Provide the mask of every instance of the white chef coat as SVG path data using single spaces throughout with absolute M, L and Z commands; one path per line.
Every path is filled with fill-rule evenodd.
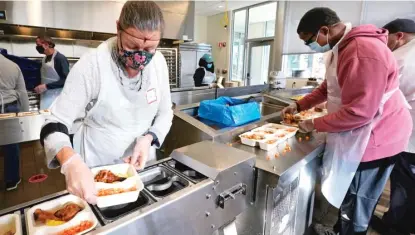
M 403 93 L 406 99 L 412 108 L 410 111 L 411 113 L 413 123 L 415 126 L 415 38 L 403 46 L 393 51 L 393 53 L 397 61 L 399 70 L 400 85 L 400 89 Z M 407 152 L 415 153 L 415 129 L 414 129 L 411 136 Z
M 157 137 L 160 144 L 163 142 L 171 126 L 173 115 L 171 99 L 167 64 L 161 52 L 156 52 L 152 60 L 144 69 L 142 79 L 140 74 L 135 78 L 128 78 L 110 56 L 116 42 L 116 38 L 111 38 L 92 51 L 83 56 L 74 66 L 68 75 L 64 89 L 51 108 L 52 115 L 48 118 L 46 123 L 55 122 L 60 122 L 76 133 L 75 137 L 80 136 L 82 143 L 80 147 L 74 139 L 74 149 L 81 154 L 92 155 L 101 155 L 97 157 L 91 156 L 83 156 L 90 167 L 100 165 L 110 164 L 115 160 L 131 154 L 134 143 L 129 127 L 133 125 L 131 119 L 127 120 L 122 119 L 124 115 L 118 115 L 110 112 L 114 110 L 123 110 L 118 107 L 113 107 L 116 102 L 112 102 L 109 97 L 122 103 L 121 107 L 130 107 L 137 109 L 127 112 L 140 112 L 140 107 L 128 105 L 136 103 L 137 97 L 133 94 L 143 82 L 141 91 L 147 99 L 152 99 L 150 103 L 155 110 L 149 110 L 146 103 L 136 120 L 146 124 L 145 128 L 139 127 L 140 131 L 136 138 L 148 131 L 153 132 Z M 63 147 L 71 145 L 68 136 L 62 133 L 55 132 L 47 137 L 44 142 L 48 166 L 52 168 L 59 166 L 54 158 Z M 96 139 L 102 139 L 108 142 L 111 137 L 111 131 L 118 129 L 123 129 L 112 135 L 123 137 L 127 136 L 131 139 L 128 147 L 125 140 L 113 143 L 109 149 L 108 143 L 102 143 Z M 118 124 L 125 121 L 128 126 L 124 129 Z M 157 91 L 149 96 L 145 93 L 154 89 Z M 105 60 L 109 63 L 105 69 Z M 153 103 L 154 94 L 157 100 Z M 111 151 L 107 155 L 106 150 Z M 108 109 L 104 108 L 109 105 Z

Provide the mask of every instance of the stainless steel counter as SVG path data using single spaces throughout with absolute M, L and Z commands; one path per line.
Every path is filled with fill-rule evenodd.
M 267 151 L 241 144 L 239 142 L 232 145 L 232 147 L 249 152 L 256 155 L 256 167 L 263 170 L 276 175 L 280 176 L 293 172 L 297 171 L 314 159 L 317 154 L 323 151 L 326 137 L 325 133 L 314 133 L 312 138 L 308 141 L 304 140 L 300 142 L 295 138 L 291 138 L 285 143 L 289 144 L 292 149 L 291 152 L 288 152 L 283 155 L 281 153 L 284 147 L 284 144 L 281 144 L 279 157 L 275 158 L 275 155 L 273 151 Z M 269 157 L 269 160 L 266 158 Z

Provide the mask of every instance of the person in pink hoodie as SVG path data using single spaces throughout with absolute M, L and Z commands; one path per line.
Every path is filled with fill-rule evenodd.
M 283 110 L 282 115 L 306 110 L 326 101 L 329 114 L 323 117 L 305 121 L 299 124 L 301 130 L 305 132 L 315 131 L 328 133 L 323 163 L 322 191 L 327 200 L 333 205 L 339 208 L 339 216 L 338 221 L 334 228 L 334 233 L 342 235 L 361 234 L 366 234 L 371 217 L 389 176 L 394 165 L 394 158 L 406 149 L 412 130 L 412 120 L 405 100 L 399 89 L 398 69 L 395 58 L 387 46 L 387 31 L 372 25 L 363 25 L 352 28 L 351 24 L 343 23 L 334 11 L 328 8 L 314 8 L 306 13 L 300 21 L 297 31 L 301 40 L 314 51 L 322 53 L 326 52 L 330 53 L 325 80 L 317 89 L 296 103 L 289 106 Z

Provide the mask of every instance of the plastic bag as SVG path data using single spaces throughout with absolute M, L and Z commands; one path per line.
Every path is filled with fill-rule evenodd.
M 260 107 L 258 103 L 254 101 L 237 99 L 228 97 L 221 97 L 215 100 L 209 100 L 200 102 L 198 113 L 199 117 L 222 124 L 226 126 L 237 126 L 241 125 L 260 119 Z

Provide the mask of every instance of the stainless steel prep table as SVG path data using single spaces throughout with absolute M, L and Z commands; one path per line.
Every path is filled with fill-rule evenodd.
M 254 185 L 255 191 L 252 196 L 251 207 L 246 211 L 237 217 L 236 223 L 239 235 L 269 234 L 276 235 L 290 235 L 305 234 L 308 230 L 312 217 L 314 202 L 314 188 L 318 169 L 321 163 L 320 157 L 324 150 L 325 134 L 314 134 L 313 138 L 309 141 L 298 142 L 294 137 L 287 142 L 292 146 L 292 151 L 278 158 L 272 157 L 267 161 L 267 152 L 259 149 L 239 144 L 239 135 L 269 122 L 278 124 L 281 120 L 279 111 L 285 106 L 292 102 L 286 97 L 277 97 L 272 93 L 256 95 L 256 99 L 260 101 L 261 113 L 261 120 L 237 127 L 223 127 L 200 120 L 197 115 L 199 104 L 193 104 L 176 107 L 172 129 L 165 143 L 167 153 L 173 149 L 196 142 L 205 140 L 232 145 L 233 148 L 240 149 L 255 154 L 256 158 L 255 169 L 256 169 Z M 308 93 L 312 90 L 307 89 L 299 91 L 277 91 L 276 94 L 282 94 L 289 96 Z
M 254 155 L 225 145 L 209 142 L 202 142 L 181 148 L 174 151 L 171 158 L 164 159 L 146 167 L 139 174 L 144 184 L 144 188 L 136 202 L 105 208 L 91 207 L 100 224 L 97 228 L 87 234 L 135 234 L 152 235 L 161 234 L 184 235 L 210 235 L 216 231 L 220 231 L 234 221 L 236 216 L 246 210 L 249 205 L 250 197 L 253 193 L 254 163 Z M 30 234 L 25 227 L 26 213 L 30 207 L 66 195 L 65 191 L 48 196 L 1 211 L 0 216 L 11 213 L 19 212 L 22 216 L 22 222 L 24 234 Z M 156 187 L 163 187 L 163 189 L 156 189 Z

